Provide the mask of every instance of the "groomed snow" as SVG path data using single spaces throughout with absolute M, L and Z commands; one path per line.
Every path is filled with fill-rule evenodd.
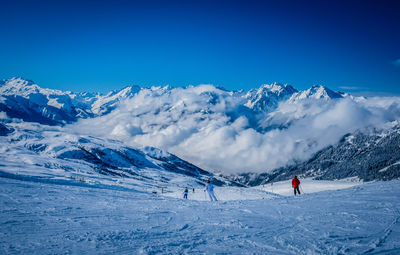
M 301 183 L 300 187 L 300 191 L 305 194 L 319 192 L 327 190 L 334 190 L 343 189 L 363 184 L 356 178 L 350 178 L 342 180 L 331 181 L 325 180 L 314 180 L 311 178 L 306 179 L 300 179 Z M 291 183 L 291 179 L 286 181 L 276 182 L 255 187 L 253 188 L 285 196 L 290 196 L 294 194 Z
M 0 177 L 0 254 L 400 254 L 400 202 L 400 181 L 368 183 L 347 189 L 306 194 L 298 197 L 271 196 L 266 199 L 254 199 L 255 189 L 242 188 L 243 200 L 210 202 L 206 201 L 187 200 L 131 190 L 123 191 L 96 185 L 86 186 L 47 183 L 44 179 L 40 182 L 24 181 Z M 232 196 L 232 188 L 220 188 L 215 191 L 220 198 Z

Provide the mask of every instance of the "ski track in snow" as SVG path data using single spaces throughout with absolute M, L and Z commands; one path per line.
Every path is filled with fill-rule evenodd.
M 294 197 L 275 196 L 267 199 L 220 201 L 216 202 L 187 200 L 139 192 L 33 182 L 4 178 L 0 178 L 0 254 L 400 254 L 400 232 L 399 213 L 400 181 L 370 183 L 342 190 L 321 192 Z M 231 187 L 217 189 L 217 195 L 226 196 L 231 192 Z

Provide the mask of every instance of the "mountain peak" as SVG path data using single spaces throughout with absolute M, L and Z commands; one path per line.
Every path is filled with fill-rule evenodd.
M 42 94 L 47 96 L 52 95 L 64 95 L 72 93 L 70 92 L 65 92 L 58 90 L 52 89 L 42 88 L 35 83 L 35 82 L 31 80 L 27 80 L 20 77 L 14 77 L 14 78 L 3 80 L 0 84 L 0 94 L 5 95 L 16 95 L 21 96 L 27 98 L 31 95 L 34 94 Z
M 286 84 L 282 84 L 274 82 L 275 83 L 269 84 L 265 84 L 261 86 L 258 90 L 258 92 L 270 92 L 278 95 L 279 96 L 283 94 L 291 94 L 297 92 L 297 90 L 290 85 Z
M 30 80 L 26 80 L 20 77 L 12 77 L 14 78 L 3 80 L 0 84 L 0 93 L 4 95 L 14 94 L 18 94 L 23 93 L 23 94 L 32 93 L 39 93 L 40 89 L 40 87 Z
M 343 97 L 338 93 L 324 86 L 320 85 L 314 85 L 306 92 L 309 93 L 311 95 L 315 95 L 316 98 L 339 98 Z
M 343 98 L 342 94 L 338 92 L 334 92 L 334 91 L 322 85 L 314 85 L 307 89 L 308 90 L 298 92 L 293 94 L 289 101 L 293 102 L 299 100 L 308 98 L 321 99 L 327 100 L 332 99 L 339 98 Z
M 23 86 L 27 86 L 35 84 L 32 80 L 28 80 L 21 77 L 13 77 L 13 78 L 5 80 L 5 81 L 10 82 L 12 82 L 23 85 Z
M 289 98 L 292 94 L 298 91 L 290 85 L 286 84 L 283 85 L 278 83 L 273 83 L 271 84 L 263 84 L 260 88 L 251 90 L 246 94 L 246 98 L 248 98 L 248 102 L 244 105 L 252 109 L 259 110 L 270 110 L 277 107 L 278 103 Z
M 108 97 L 114 97 L 125 98 L 133 96 L 135 94 L 141 90 L 140 86 L 134 85 L 130 86 L 127 86 L 119 90 L 115 90 L 111 91 L 104 96 Z

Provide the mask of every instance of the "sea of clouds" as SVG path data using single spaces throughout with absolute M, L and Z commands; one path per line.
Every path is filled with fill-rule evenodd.
M 319 150 L 340 140 L 343 135 L 369 127 L 385 128 L 391 125 L 395 125 L 400 118 L 400 97 L 388 97 L 358 98 L 348 97 L 333 100 L 311 99 L 299 100 L 295 102 L 282 101 L 275 110 L 267 112 L 253 112 L 244 106 L 247 101 L 244 92 L 229 92 L 210 85 L 182 88 L 155 87 L 142 90 L 132 98 L 121 102 L 117 108 L 108 115 L 90 119 L 81 119 L 77 123 L 64 127 L 71 132 L 117 139 L 134 146 L 152 146 L 164 149 L 206 170 L 228 174 L 248 172 L 265 172 L 297 161 L 306 159 Z

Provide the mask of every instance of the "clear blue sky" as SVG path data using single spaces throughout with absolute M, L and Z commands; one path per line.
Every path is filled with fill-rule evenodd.
M 360 92 L 364 91 L 400 94 L 400 1 L 350 1 L 277 1 L 144 1 L 21 1 L 1 1 L 0 30 L 0 80 L 18 76 L 33 80 L 43 87 L 77 91 L 106 91 L 134 84 L 144 86 L 169 84 L 174 87 L 192 84 L 209 83 L 229 89 L 248 89 L 272 82 L 288 83 L 299 89 L 305 89 L 314 84 L 322 84 L 336 90 Z

